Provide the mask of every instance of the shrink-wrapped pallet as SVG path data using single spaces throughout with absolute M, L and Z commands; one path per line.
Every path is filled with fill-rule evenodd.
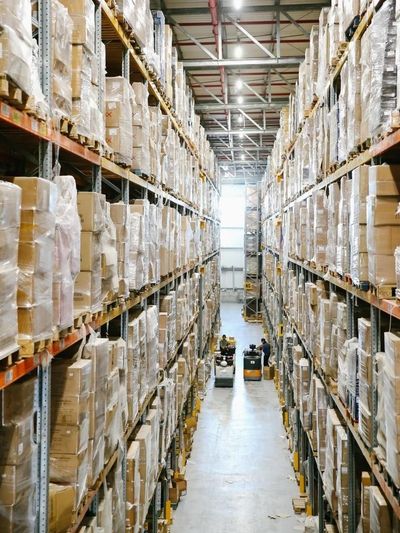
M 71 117 L 72 111 L 72 89 L 71 85 L 72 77 L 72 42 L 73 22 L 66 8 L 57 0 L 52 0 L 51 13 L 52 19 L 51 23 L 52 51 L 52 113 L 56 120 Z
M 349 233 L 350 241 L 350 272 L 353 283 L 357 285 L 368 280 L 368 263 L 367 230 L 366 201 L 368 194 L 368 166 L 362 166 L 357 168 L 352 172 L 349 221 L 350 227 Z
M 122 77 L 106 78 L 106 90 L 105 101 L 106 113 L 105 117 L 106 121 L 106 142 L 115 151 L 116 162 L 126 166 L 130 167 L 132 163 L 132 105 L 134 105 L 133 94 L 128 80 Z
M 52 314 L 53 255 L 54 251 L 55 225 L 55 219 L 57 196 L 57 188 L 55 184 L 42 178 L 16 177 L 13 182 L 22 189 L 21 204 L 21 220 L 19 240 L 18 259 L 19 272 L 17 301 L 18 305 L 18 325 L 20 338 L 24 340 L 36 341 L 51 336 L 53 319 Z
M 17 348 L 18 323 L 17 314 L 18 247 L 21 213 L 20 215 L 21 201 L 21 189 L 16 185 L 0 181 L 0 211 L 2 214 L 0 217 L 0 275 L 3 281 L 0 285 L 1 289 L 0 319 L 1 323 L 0 332 L 0 341 L 2 348 L 6 354 L 10 350 Z
M 129 296 L 129 255 L 130 233 L 130 216 L 129 205 L 125 204 L 121 202 L 110 204 L 110 215 L 116 229 L 117 265 L 119 283 L 118 296 L 126 298 Z
M 107 201 L 105 205 L 104 215 L 105 225 L 100 237 L 101 255 L 102 281 L 102 302 L 109 302 L 115 299 L 116 295 L 118 295 L 119 284 L 118 271 L 118 258 L 116 240 L 116 228 L 110 214 L 110 205 Z
M 73 24 L 71 42 L 75 45 L 83 45 L 89 52 L 93 53 L 95 48 L 95 8 L 92 0 L 61 0 L 61 3 L 67 8 Z
M 57 176 L 54 180 L 58 190 L 57 199 L 54 254 L 53 277 L 53 325 L 62 329 L 72 325 L 74 316 L 74 288 L 75 280 L 80 271 L 80 250 L 81 228 L 77 205 L 77 193 L 75 180 L 74 176 Z

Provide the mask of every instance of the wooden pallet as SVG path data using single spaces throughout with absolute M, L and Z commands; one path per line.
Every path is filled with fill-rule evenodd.
M 21 340 L 19 341 L 20 347 L 20 352 L 19 352 L 22 357 L 28 357 L 45 350 L 51 345 L 53 341 L 53 337 L 49 337 L 35 341 L 31 341 Z
M 302 496 L 298 497 L 292 498 L 292 503 L 293 509 L 296 514 L 300 514 L 305 513 L 307 501 L 307 497 L 300 497 Z
M 70 118 L 66 117 L 62 117 L 59 124 L 60 132 L 65 135 L 74 140 L 78 140 L 79 136 L 78 137 L 77 127 L 76 125 Z
M 88 311 L 82 313 L 77 317 L 74 320 L 74 327 L 75 329 L 79 329 L 84 323 L 85 325 L 90 323 L 92 319 L 92 313 Z
M 392 299 L 396 298 L 396 293 L 397 289 L 396 286 L 388 285 L 386 286 L 384 285 L 376 287 L 377 286 L 370 285 L 370 290 L 371 294 L 375 295 L 378 299 Z
M 72 325 L 62 328 L 57 328 L 59 327 L 54 328 L 53 333 L 53 341 L 58 341 L 63 338 L 71 334 L 75 331 L 75 329 L 74 325 Z
M 330 67 L 331 71 L 335 70 L 336 67 L 342 57 L 344 53 L 348 47 L 348 43 L 346 42 L 340 42 L 337 49 L 334 57 L 331 62 Z
M 35 114 L 35 101 L 34 97 L 27 94 L 15 84 L 7 74 L 0 74 L 0 99 L 4 100 L 11 104 L 14 107 L 18 109 L 27 111 L 30 114 Z
M 18 344 L 14 344 L 0 348 L 0 364 L 3 366 L 9 366 L 14 363 L 20 359 L 19 348 Z

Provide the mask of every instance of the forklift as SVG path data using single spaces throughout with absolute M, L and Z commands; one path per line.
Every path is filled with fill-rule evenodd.
M 214 359 L 215 387 L 233 387 L 235 370 L 235 362 L 236 342 L 234 337 L 229 337 L 223 336 L 220 342 L 220 350 L 214 354 Z
M 256 349 L 256 345 L 250 343 L 249 349 L 244 350 L 243 355 L 243 373 L 244 381 L 261 381 L 262 379 L 263 359 L 262 352 Z

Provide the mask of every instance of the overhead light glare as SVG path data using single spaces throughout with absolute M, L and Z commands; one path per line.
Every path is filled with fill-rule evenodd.
M 242 0 L 234 0 L 233 3 L 234 9 L 238 10 L 241 9 L 242 5 Z
M 243 102 L 243 96 L 239 96 L 237 100 L 238 102 L 238 104 L 242 104 Z
M 236 87 L 239 91 L 242 88 L 243 84 L 242 80 L 239 77 L 236 81 Z
M 242 46 L 239 44 L 238 43 L 235 47 L 234 52 L 235 57 L 239 59 L 241 58 L 243 53 Z
M 242 161 L 245 160 L 245 155 L 243 154 L 241 154 L 241 159 Z
M 243 123 L 243 116 L 241 115 L 239 115 L 238 120 L 239 123 Z
M 239 133 L 239 138 L 242 139 L 243 139 L 244 135 L 244 133 L 242 132 Z

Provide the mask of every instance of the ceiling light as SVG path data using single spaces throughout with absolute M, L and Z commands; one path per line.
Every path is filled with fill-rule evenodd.
M 237 58 L 241 58 L 243 53 L 242 46 L 239 44 L 238 43 L 235 47 L 234 52 L 235 57 Z
M 243 102 L 243 96 L 239 96 L 237 100 L 238 102 L 238 104 L 242 104 Z
M 243 116 L 241 115 L 239 115 L 238 120 L 239 123 L 243 123 Z
M 239 91 L 242 88 L 243 84 L 242 80 L 239 77 L 236 81 L 236 87 Z
M 244 133 L 242 132 L 239 133 L 239 138 L 242 139 L 243 139 L 244 135 Z
M 242 0 L 233 0 L 233 5 L 236 10 L 239 10 L 242 6 Z
M 245 155 L 243 154 L 241 154 L 241 159 L 242 161 L 245 160 Z

